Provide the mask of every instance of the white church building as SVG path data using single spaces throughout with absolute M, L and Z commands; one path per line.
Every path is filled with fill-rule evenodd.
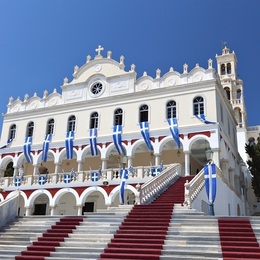
M 0 201 L 4 201 L 19 190 L 19 215 L 80 215 L 87 211 L 96 211 L 121 204 L 119 193 L 121 181 L 120 168 L 129 169 L 128 179 L 125 179 L 124 204 L 143 203 L 139 193 L 152 182 L 158 186 L 174 174 L 181 176 L 194 176 L 193 180 L 185 186 L 185 205 L 204 212 L 207 207 L 207 198 L 203 182 L 203 166 L 207 163 L 206 151 L 213 151 L 213 161 L 217 167 L 217 193 L 215 203 L 215 215 L 250 215 L 254 214 L 250 175 L 246 166 L 247 155 L 244 148 L 248 138 L 246 109 L 243 96 L 244 90 L 242 81 L 237 74 L 237 61 L 235 53 L 224 47 L 221 54 L 216 56 L 216 70 L 213 66 L 213 60 L 209 59 L 207 68 L 203 68 L 198 64 L 189 70 L 187 63 L 183 65 L 183 72 L 178 72 L 171 68 L 163 76 L 158 68 L 155 73 L 155 77 L 149 76 L 146 72 L 138 79 L 134 64 L 126 70 L 123 55 L 119 61 L 113 60 L 111 51 L 105 52 L 103 47 L 99 46 L 93 59 L 88 54 L 85 65 L 75 66 L 72 82 L 65 78 L 60 92 L 55 89 L 50 94 L 45 90 L 41 96 L 35 94 L 31 97 L 27 94 L 16 99 L 10 97 L 6 112 L 3 116 L 3 124 L 1 136 L 0 163 Z M 160 173 L 153 173 L 152 168 L 160 169 Z M 151 187 L 146 193 L 154 193 Z

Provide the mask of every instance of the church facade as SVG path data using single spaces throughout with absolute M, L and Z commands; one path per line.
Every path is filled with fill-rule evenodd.
M 209 149 L 213 152 L 213 161 L 219 169 L 229 188 L 236 196 L 235 202 L 229 201 L 230 208 L 225 211 L 227 215 L 251 214 L 248 204 L 245 200 L 245 188 L 250 189 L 251 181 L 245 163 L 247 158 L 243 147 L 247 140 L 247 117 L 243 94 L 243 83 L 237 76 L 237 62 L 235 52 L 231 53 L 227 47 L 223 48 L 222 54 L 216 56 L 217 70 L 213 69 L 213 60 L 208 60 L 208 68 L 201 68 L 198 63 L 191 71 L 185 63 L 181 73 L 171 68 L 163 76 L 158 68 L 154 78 L 145 73 L 138 79 L 134 63 L 129 70 L 125 70 L 124 57 L 117 61 L 113 59 L 111 50 L 104 55 L 104 49 L 98 45 L 95 57 L 86 56 L 86 63 L 80 67 L 75 65 L 72 82 L 65 78 L 60 93 L 55 89 L 51 94 L 44 90 L 42 97 L 35 94 L 31 97 L 25 93 L 24 98 L 10 98 L 4 118 L 1 139 L 2 146 L 0 152 L 0 186 L 3 191 L 0 195 L 2 201 L 18 189 L 20 193 L 20 215 L 42 214 L 51 215 L 57 214 L 64 215 L 81 214 L 85 211 L 93 211 L 120 204 L 120 170 L 129 168 L 124 195 L 125 203 L 135 203 L 138 192 L 137 186 L 145 183 L 155 177 L 151 169 L 163 169 L 176 163 L 181 165 L 181 176 L 198 175 L 206 161 L 205 151 Z M 241 210 L 232 211 L 232 206 Z

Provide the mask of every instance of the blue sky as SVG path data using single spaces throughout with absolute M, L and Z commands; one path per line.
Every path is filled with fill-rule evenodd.
M 64 77 L 72 78 L 73 69 L 75 65 L 82 66 L 85 62 L 87 55 L 95 56 L 95 50 L 100 43 L 104 48 L 104 57 L 109 49 L 113 52 L 112 58 L 119 61 L 120 55 L 125 55 L 126 71 L 134 62 L 139 78 L 145 70 L 150 76 L 155 77 L 156 68 L 161 68 L 161 75 L 169 71 L 170 66 L 182 74 L 182 65 L 187 62 L 190 71 L 198 63 L 206 69 L 209 57 L 214 60 L 213 66 L 216 68 L 215 54 L 221 54 L 222 42 L 226 41 L 229 48 L 236 53 L 238 61 L 238 75 L 244 81 L 245 101 L 247 106 L 248 126 L 260 125 L 260 118 L 258 106 L 260 95 L 260 87 L 258 82 L 260 54 L 260 0 L 231 0 L 227 1 L 219 0 L 159 0 L 124 0 L 43 0 L 0 0 L 0 61 L 1 93 L 0 112 L 5 113 L 9 97 L 16 99 L 19 95 L 22 100 L 27 92 L 31 96 L 36 92 L 41 98 L 45 89 L 51 93 L 55 87 L 59 93 Z

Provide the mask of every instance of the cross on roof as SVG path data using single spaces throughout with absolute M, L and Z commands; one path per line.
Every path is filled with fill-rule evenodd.
M 101 54 L 100 55 L 101 51 L 105 50 L 104 49 L 100 44 L 97 49 L 94 50 L 96 51 L 98 56 L 102 55 Z

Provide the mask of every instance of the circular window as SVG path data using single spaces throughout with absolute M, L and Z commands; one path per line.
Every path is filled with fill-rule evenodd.
M 91 93 L 95 95 L 99 94 L 102 90 L 103 88 L 102 84 L 98 82 L 99 83 L 95 83 L 91 88 Z

